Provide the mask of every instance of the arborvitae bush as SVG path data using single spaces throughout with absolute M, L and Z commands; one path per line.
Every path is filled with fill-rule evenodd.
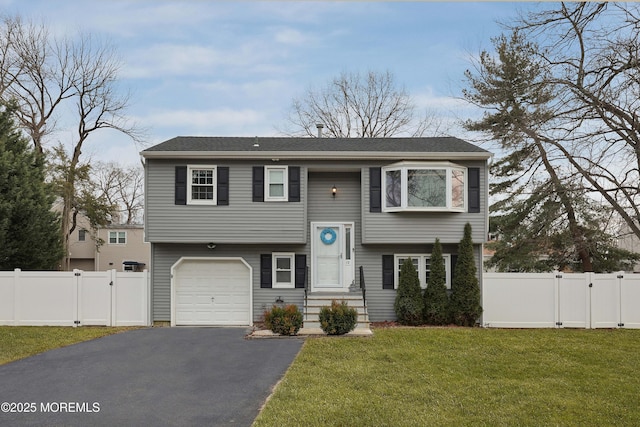
M 401 268 L 399 283 L 394 304 L 394 309 L 398 322 L 404 325 L 417 325 L 422 324 L 424 306 L 422 292 L 418 275 L 412 260 L 409 258 L 406 259 Z
M 357 310 L 349 306 L 344 300 L 339 304 L 336 300 L 332 300 L 331 307 L 325 306 L 321 307 L 319 315 L 320 324 L 323 331 L 329 335 L 342 335 L 352 331 L 356 327 L 357 321 Z
M 264 313 L 265 326 L 275 333 L 282 335 L 296 335 L 303 324 L 303 314 L 301 313 L 296 305 L 291 304 L 284 307 L 274 305 L 271 310 Z
M 481 298 L 476 266 L 473 251 L 473 244 L 471 234 L 471 225 L 467 223 L 464 229 L 464 236 L 459 245 L 458 254 L 458 259 L 455 268 L 455 273 L 452 286 L 452 291 L 450 303 L 450 313 L 452 322 L 457 325 L 466 326 L 474 326 L 476 321 L 482 315 Z
M 439 239 L 436 239 L 430 260 L 430 273 L 426 288 L 423 295 L 424 303 L 424 323 L 431 325 L 443 325 L 447 323 L 449 319 L 448 295 L 446 285 L 446 274 L 444 260 L 442 253 L 442 248 Z
M 0 270 L 13 270 L 17 268 L 24 270 L 55 270 L 64 254 L 60 229 L 60 216 L 52 210 L 54 197 L 51 185 L 46 183 L 44 159 L 34 150 L 17 125 L 16 105 L 0 102 Z

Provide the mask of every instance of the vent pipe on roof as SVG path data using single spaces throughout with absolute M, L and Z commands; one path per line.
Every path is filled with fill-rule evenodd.
M 318 130 L 317 136 L 318 138 L 322 138 L 322 134 L 324 125 L 321 123 L 317 123 L 316 126 Z

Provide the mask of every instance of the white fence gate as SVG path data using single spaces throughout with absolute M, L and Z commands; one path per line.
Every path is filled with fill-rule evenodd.
M 482 324 L 486 327 L 523 328 L 640 328 L 640 276 L 622 273 L 608 274 L 582 273 L 556 273 L 484 273 L 482 290 L 483 308 Z
M 33 271 L 16 271 L 0 271 L 0 325 L 57 326 L 146 326 L 150 325 L 150 284 L 148 272 L 117 272 L 113 270 L 102 272 L 86 272 L 78 270 L 71 272 Z

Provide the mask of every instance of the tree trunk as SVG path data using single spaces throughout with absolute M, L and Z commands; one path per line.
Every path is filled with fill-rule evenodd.
M 585 245 L 585 239 L 576 217 L 572 202 L 568 196 L 566 186 L 563 185 L 554 168 L 547 157 L 547 153 L 539 139 L 532 131 L 530 135 L 534 140 L 546 170 L 550 177 L 553 186 L 566 212 L 567 219 L 569 223 L 569 229 L 572 237 L 576 252 L 582 264 L 583 272 L 589 272 L 593 271 L 593 266 L 590 254 Z
M 63 193 L 63 206 L 61 231 L 63 239 L 64 257 L 62 261 L 63 270 L 69 271 L 71 258 L 70 249 L 70 236 L 75 228 L 75 223 L 72 227 L 73 200 L 75 193 L 76 170 L 81 152 L 82 140 L 76 146 L 69 167 Z

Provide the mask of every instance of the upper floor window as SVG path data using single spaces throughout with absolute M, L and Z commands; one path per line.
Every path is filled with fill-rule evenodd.
M 78 233 L 78 241 L 84 242 L 85 240 L 86 242 L 86 236 L 87 230 L 83 229 L 80 229 Z
M 216 204 L 216 168 L 213 166 L 189 166 L 187 173 L 188 184 L 187 187 L 187 198 L 188 204 Z
M 466 184 L 467 168 L 450 163 L 408 163 L 402 162 L 382 169 L 383 173 L 383 187 L 384 191 L 383 202 L 384 211 L 401 211 L 406 210 L 429 211 L 453 211 L 462 212 L 466 210 Z
M 126 232 L 124 231 L 109 231 L 109 244 L 126 244 Z
M 288 201 L 288 171 L 287 166 L 265 166 L 265 177 L 266 181 L 265 190 L 265 201 Z
M 397 288 L 399 283 L 400 273 L 403 264 L 407 258 L 411 258 L 411 260 L 418 273 L 421 288 L 426 288 L 430 274 L 431 268 L 431 254 L 395 254 L 395 288 Z M 449 254 L 443 254 L 444 264 L 445 264 L 446 284 L 447 289 L 451 289 L 451 258 Z

